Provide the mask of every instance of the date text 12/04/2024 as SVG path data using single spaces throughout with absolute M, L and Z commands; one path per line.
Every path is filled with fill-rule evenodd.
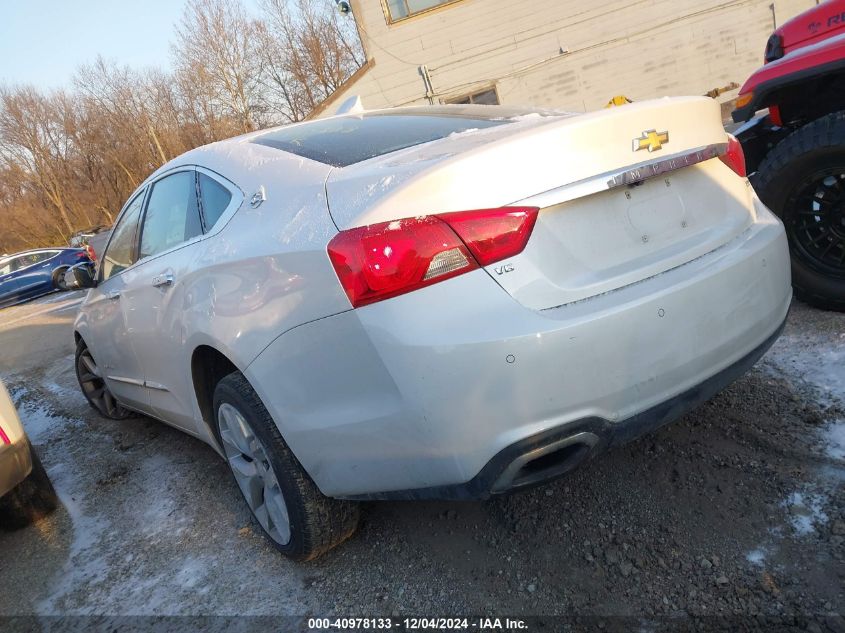
M 514 630 L 527 630 L 527 624 L 524 620 L 518 619 L 482 617 L 477 619 L 469 618 L 436 618 L 416 617 L 399 619 L 395 618 L 359 618 L 309 618 L 308 623 L 309 630 L 388 630 L 392 629 L 405 630 L 475 630 L 479 631 Z

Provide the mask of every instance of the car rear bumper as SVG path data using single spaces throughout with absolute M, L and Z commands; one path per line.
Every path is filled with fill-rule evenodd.
M 764 342 L 743 358 L 697 385 L 672 398 L 620 422 L 615 423 L 598 417 L 585 418 L 520 440 L 497 453 L 472 480 L 460 484 L 358 495 L 350 498 L 361 500 L 396 499 L 403 500 L 442 499 L 460 500 L 479 499 L 532 487 L 565 474 L 593 456 L 611 447 L 620 446 L 652 432 L 677 419 L 714 396 L 743 375 L 763 356 L 779 337 L 786 323 L 785 318 L 776 331 Z
M 32 462 L 29 444 L 24 435 L 17 441 L 9 445 L 0 445 L 0 497 L 5 495 L 16 487 L 28 477 L 32 469 Z
M 247 368 L 247 375 L 273 416 L 289 446 L 325 495 L 348 498 L 469 498 L 519 488 L 567 471 L 587 456 L 673 420 L 741 375 L 772 344 L 785 320 L 791 298 L 788 250 L 782 224 L 759 204 L 757 221 L 738 238 L 703 257 L 631 286 L 557 308 L 535 312 L 520 305 L 481 270 L 403 296 L 302 325 L 281 336 Z

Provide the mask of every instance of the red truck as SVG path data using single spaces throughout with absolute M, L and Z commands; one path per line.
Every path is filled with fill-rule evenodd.
M 845 311 L 845 0 L 828 0 L 782 25 L 771 35 L 766 46 L 763 65 L 742 86 L 732 116 L 736 123 L 746 122 L 734 132 L 742 143 L 751 180 L 760 197 L 784 222 L 789 240 L 792 260 L 793 286 L 797 297 L 821 308 Z

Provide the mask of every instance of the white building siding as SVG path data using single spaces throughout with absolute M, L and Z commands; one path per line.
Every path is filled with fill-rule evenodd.
M 367 108 L 426 103 L 424 84 L 417 67 L 427 65 L 435 92 L 434 102 L 444 101 L 495 85 L 502 104 L 545 106 L 579 111 L 597 109 L 618 93 L 636 100 L 667 95 L 701 94 L 734 82 L 740 84 L 761 63 L 765 42 L 773 29 L 772 0 L 615 0 L 585 8 L 583 0 L 465 0 L 388 26 L 380 0 L 358 0 L 352 4 L 368 57 L 375 62 L 372 68 L 338 94 L 322 114 L 330 114 L 347 95 L 359 94 Z M 815 0 L 775 0 L 774 5 L 778 25 L 816 4 Z

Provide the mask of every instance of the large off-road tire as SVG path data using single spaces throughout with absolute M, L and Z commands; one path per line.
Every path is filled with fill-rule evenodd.
M 65 274 L 69 268 L 68 266 L 56 268 L 53 272 L 52 277 L 52 283 L 54 288 L 60 291 L 64 291 L 68 289 L 65 280 Z
M 30 447 L 32 462 L 32 470 L 29 476 L 15 488 L 0 499 L 0 525 L 3 529 L 10 530 L 19 529 L 33 523 L 52 512 L 58 506 L 58 498 L 45 470 L 34 450 Z
M 120 420 L 135 416 L 135 413 L 121 405 L 111 393 L 103 377 L 101 371 L 93 357 L 84 340 L 80 339 L 77 344 L 75 356 L 75 369 L 80 388 L 90 405 L 101 415 L 109 419 Z
M 825 116 L 798 129 L 774 147 L 764 159 L 752 181 L 762 201 L 784 222 L 790 246 L 793 288 L 797 297 L 822 309 L 845 311 L 845 111 Z
M 359 519 L 359 505 L 353 502 L 331 499 L 322 494 L 288 447 L 269 413 L 245 377 L 238 371 L 222 379 L 215 388 L 213 403 L 215 429 L 235 479 L 255 519 L 271 543 L 287 557 L 299 561 L 314 559 L 339 544 L 355 532 Z

